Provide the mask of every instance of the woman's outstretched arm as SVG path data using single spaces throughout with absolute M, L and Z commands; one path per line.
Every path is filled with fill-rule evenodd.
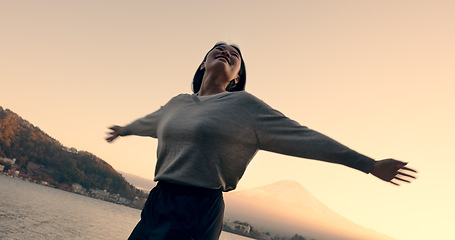
M 319 160 L 340 164 L 369 173 L 387 182 L 397 185 L 402 182 L 409 182 L 414 179 L 417 172 L 411 168 L 405 167 L 407 163 L 393 159 L 375 160 L 352 150 L 331 138 L 320 133 L 303 126 L 280 113 L 261 101 L 255 116 L 255 129 L 260 149 L 293 156 Z
M 416 178 L 415 176 L 416 170 L 406 167 L 407 163 L 393 159 L 385 159 L 383 160 L 376 161 L 371 172 L 371 174 L 385 181 L 393 184 L 399 186 L 399 182 L 405 182 L 410 183 L 410 180 Z M 404 169 L 407 173 L 403 172 Z

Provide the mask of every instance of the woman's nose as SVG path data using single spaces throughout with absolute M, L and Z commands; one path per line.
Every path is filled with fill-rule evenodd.
M 223 49 L 222 54 L 228 56 L 226 57 L 230 57 L 230 55 L 231 55 L 229 51 L 225 50 L 224 51 Z

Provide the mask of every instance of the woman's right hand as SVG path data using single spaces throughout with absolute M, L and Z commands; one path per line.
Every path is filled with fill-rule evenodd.
M 106 139 L 106 141 L 110 143 L 116 139 L 116 138 L 120 136 L 121 128 L 123 128 L 117 125 L 116 125 L 111 127 L 108 129 L 113 130 L 107 134 L 109 134 L 109 135 Z
M 386 159 L 382 160 L 376 161 L 371 172 L 375 176 L 387 182 L 389 182 L 395 185 L 400 185 L 395 181 L 411 183 L 409 181 L 416 178 L 417 171 L 411 168 L 405 167 L 408 163 L 392 159 Z M 403 172 L 404 169 L 407 173 Z M 409 179 L 402 178 L 406 177 Z

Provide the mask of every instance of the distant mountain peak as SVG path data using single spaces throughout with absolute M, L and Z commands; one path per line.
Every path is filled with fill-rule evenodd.
M 297 181 L 289 180 L 284 180 L 270 184 L 246 190 L 240 190 L 232 193 L 232 195 L 242 196 L 241 195 L 252 197 L 255 196 L 259 197 L 265 202 L 273 203 L 274 205 L 293 206 L 300 209 L 304 209 L 306 211 L 310 211 L 322 213 L 329 213 L 333 215 L 332 211 L 328 208 L 316 198 Z
M 306 233 L 318 239 L 332 239 L 355 240 L 366 239 L 384 240 L 390 238 L 379 233 L 364 228 L 346 219 L 330 209 L 317 199 L 298 182 L 290 180 L 284 180 L 278 182 L 255 188 L 230 192 L 225 194 L 226 204 L 226 217 L 229 219 L 236 219 L 248 222 L 254 226 L 260 226 L 280 232 L 295 233 Z

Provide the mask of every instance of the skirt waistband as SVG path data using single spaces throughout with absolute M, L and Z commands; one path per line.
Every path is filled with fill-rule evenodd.
M 211 189 L 193 186 L 189 186 L 178 184 L 171 183 L 163 181 L 159 181 L 156 187 L 160 189 L 165 191 L 169 191 L 174 193 L 178 193 L 188 195 L 212 195 L 221 194 L 223 190 L 219 189 Z

